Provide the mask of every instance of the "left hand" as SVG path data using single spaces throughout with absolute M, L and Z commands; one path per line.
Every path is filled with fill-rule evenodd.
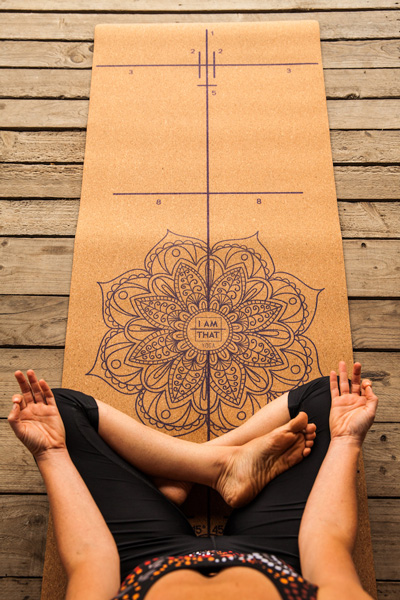
M 52 391 L 44 379 L 38 381 L 33 370 L 27 370 L 28 382 L 21 371 L 16 371 L 15 376 L 19 384 L 22 394 L 14 395 L 12 399 L 14 404 L 7 420 L 17 436 L 33 455 L 36 458 L 45 454 L 49 450 L 66 448 L 64 425 L 59 412 Z
M 368 430 L 371 426 L 374 420 L 377 408 L 378 400 L 372 390 L 372 386 L 370 380 L 363 380 L 361 383 L 361 363 L 355 363 L 353 367 L 353 372 L 350 389 L 347 372 L 346 363 L 341 361 L 339 367 L 340 391 L 339 391 L 336 371 L 331 371 L 330 376 L 330 385 L 332 401 L 330 416 L 330 425 L 331 439 L 338 438 L 344 438 L 355 441 L 360 444 L 362 443 Z

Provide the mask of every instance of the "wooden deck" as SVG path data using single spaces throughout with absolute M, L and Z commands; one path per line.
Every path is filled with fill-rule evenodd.
M 34 368 L 54 386 L 60 386 L 75 229 L 79 204 L 91 68 L 94 26 L 98 23 L 158 22 L 197 22 L 317 19 L 320 23 L 322 51 L 339 211 L 341 221 L 355 359 L 362 362 L 365 375 L 373 380 L 381 402 L 376 421 L 365 442 L 364 453 L 374 553 L 380 600 L 400 598 L 400 215 L 399 204 L 400 176 L 400 3 L 385 0 L 0 0 L 0 178 L 1 278 L 0 315 L 1 343 L 0 435 L 3 442 L 0 475 L 1 530 L 0 539 L 0 596 L 9 600 L 39 600 L 43 564 L 48 508 L 44 487 L 32 457 L 16 439 L 6 421 L 11 404 L 11 394 L 16 391 L 13 370 Z

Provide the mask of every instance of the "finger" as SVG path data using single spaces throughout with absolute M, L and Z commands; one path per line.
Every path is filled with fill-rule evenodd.
M 30 369 L 27 372 L 28 379 L 34 396 L 35 402 L 44 402 L 45 400 L 41 387 L 34 371 Z
M 337 375 L 335 371 L 331 371 L 330 374 L 330 388 L 332 400 L 340 395 L 338 387 Z
M 349 385 L 347 372 L 346 363 L 343 361 L 339 361 L 339 366 L 340 389 L 341 394 L 344 394 L 349 393 Z
M 368 379 L 363 379 L 361 385 L 361 389 L 362 395 L 365 395 L 365 391 L 368 386 L 372 386 L 372 382 Z
M 55 399 L 52 391 L 50 387 L 44 379 L 41 379 L 39 382 L 41 386 L 44 395 L 45 401 L 47 404 L 56 405 Z
M 361 388 L 361 363 L 357 362 L 353 364 L 353 369 L 351 383 L 351 392 L 356 394 L 360 394 Z
M 368 402 L 372 402 L 376 403 L 378 402 L 378 398 L 377 397 L 374 393 L 372 389 L 371 385 L 367 385 L 365 389 L 365 395 Z
M 14 429 L 13 425 L 19 418 L 21 408 L 20 407 L 21 401 L 23 400 L 22 396 L 17 395 L 12 398 L 13 404 L 11 411 L 8 416 L 8 421 L 13 428 Z
M 24 402 L 21 408 L 25 408 L 26 405 L 31 402 L 34 402 L 34 398 L 30 386 L 25 377 L 21 371 L 17 371 L 13 374 L 16 378 L 23 396 Z

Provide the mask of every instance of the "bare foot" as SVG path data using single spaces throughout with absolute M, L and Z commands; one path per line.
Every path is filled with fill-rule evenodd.
M 297 416 L 286 424 L 263 436 L 256 438 L 241 446 L 230 448 L 224 465 L 214 487 L 221 495 L 227 504 L 235 508 L 245 505 L 249 502 L 274 478 L 309 455 L 314 442 L 316 426 L 308 423 L 308 418 L 306 412 L 300 412 Z
M 172 480 L 158 477 L 154 477 L 153 481 L 157 487 L 169 500 L 178 505 L 181 505 L 186 499 L 194 484 L 190 482 Z

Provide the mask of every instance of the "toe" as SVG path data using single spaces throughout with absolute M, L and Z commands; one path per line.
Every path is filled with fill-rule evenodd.
M 299 413 L 295 418 L 291 420 L 288 424 L 290 431 L 296 432 L 300 432 L 306 429 L 308 421 L 308 417 L 307 413 L 303 412 L 299 412 Z

